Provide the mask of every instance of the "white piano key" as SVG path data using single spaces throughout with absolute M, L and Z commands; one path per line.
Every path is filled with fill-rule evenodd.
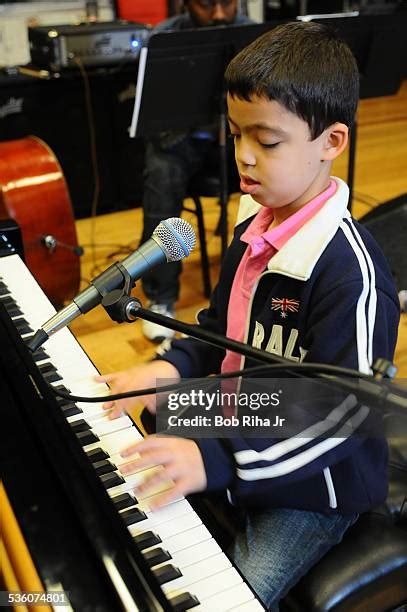
M 163 541 L 172 536 L 186 531 L 201 524 L 201 520 L 195 512 L 191 511 L 171 521 L 167 521 L 159 523 L 155 523 L 154 518 L 148 518 L 145 520 L 134 525 L 129 526 L 128 529 L 133 536 L 150 530 L 158 533 Z
M 124 448 L 128 447 L 140 441 L 140 435 L 138 431 L 135 427 L 131 427 L 120 432 L 116 432 L 104 436 L 102 440 L 83 447 L 85 451 L 101 448 L 107 452 L 110 455 L 118 454 Z
M 169 583 L 162 585 L 163 590 L 168 597 L 172 597 L 172 591 L 177 590 L 187 590 L 195 595 L 199 600 L 201 602 L 211 597 L 243 582 L 243 580 L 238 572 L 233 567 L 229 567 L 219 573 L 195 582 L 187 588 L 183 587 L 180 588 L 173 586 Z M 181 579 L 177 579 L 174 583 Z
M 112 497 L 123 493 L 132 491 L 143 482 L 149 475 L 153 474 L 163 468 L 160 466 L 155 466 L 155 467 L 142 470 L 134 474 L 128 475 L 125 476 L 118 471 L 116 472 L 118 476 L 124 478 L 125 482 L 109 489 L 109 495 Z M 172 484 L 169 480 L 167 485 L 165 481 L 158 486 L 165 487 L 159 490 L 165 490 Z
M 211 534 L 204 524 L 200 524 L 200 525 L 171 536 L 163 540 L 163 546 L 165 546 L 175 553 L 191 546 L 202 543 L 212 538 Z
M 90 411 L 85 411 L 81 408 L 80 408 L 76 402 L 74 402 L 81 411 L 80 413 L 67 417 L 67 422 L 72 423 L 78 420 L 83 419 L 90 423 L 93 423 L 97 421 L 101 421 L 108 420 L 110 421 L 109 416 L 110 410 L 103 410 L 102 405 L 92 404 L 94 407 L 94 409 Z
M 121 431 L 134 426 L 131 420 L 128 416 L 123 416 L 113 420 L 108 419 L 102 420 L 104 421 L 99 420 L 92 423 L 92 430 L 100 437 L 108 435 L 112 433 Z
M 235 608 L 233 608 L 233 612 L 255 612 L 264 611 L 264 608 L 258 599 L 253 598 L 252 600 L 245 603 Z
M 170 545 L 168 545 L 168 541 L 159 544 L 143 551 L 143 553 L 147 553 L 148 551 L 161 548 L 167 550 L 171 555 L 172 559 L 165 563 L 170 563 L 180 568 L 181 569 L 189 565 L 193 565 L 204 560 L 210 564 L 210 558 L 223 553 L 220 547 L 215 540 L 212 538 L 191 546 L 180 551 L 176 551 L 172 550 Z
M 194 610 L 201 612 L 212 612 L 216 609 L 216 612 L 226 612 L 240 609 L 239 606 L 249 604 L 253 602 L 258 603 L 254 598 L 254 595 L 248 586 L 243 582 L 233 587 L 220 592 L 210 597 L 200 601 L 200 605 L 195 607 Z M 260 608 L 255 608 L 255 610 L 263 609 L 260 605 Z M 189 592 L 193 591 L 192 587 Z
M 191 586 L 193 584 L 211 576 L 218 575 L 222 572 L 232 567 L 229 559 L 222 553 L 214 556 L 209 559 L 205 559 L 196 563 L 187 565 L 179 569 L 182 571 L 182 576 L 176 579 L 162 585 L 164 592 L 166 592 L 172 589 L 183 589 L 194 590 Z M 155 569 L 173 563 L 169 561 L 156 566 Z
M 183 498 L 153 512 L 149 511 L 146 512 L 148 518 L 156 525 L 166 521 L 173 520 L 186 514 L 194 511 L 188 501 Z

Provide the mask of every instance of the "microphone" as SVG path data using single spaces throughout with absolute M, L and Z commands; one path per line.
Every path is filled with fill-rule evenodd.
M 125 274 L 130 276 L 131 284 L 130 289 L 141 276 L 151 268 L 165 262 L 178 261 L 188 256 L 195 245 L 195 235 L 192 226 L 182 218 L 170 218 L 161 222 L 155 229 L 150 239 L 122 261 L 113 264 L 93 280 L 88 287 L 77 295 L 72 302 L 58 312 L 45 323 L 35 334 L 27 345 L 32 352 L 36 350 L 53 334 L 70 323 L 79 316 L 86 313 L 102 302 L 104 296 L 113 290 L 123 288 L 125 281 Z

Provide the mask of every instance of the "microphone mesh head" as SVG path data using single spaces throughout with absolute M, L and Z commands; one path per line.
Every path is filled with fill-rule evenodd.
M 196 237 L 193 229 L 191 225 L 183 219 L 175 217 L 164 220 L 156 227 L 152 235 L 161 245 L 166 255 L 168 262 L 174 261 L 178 261 L 188 256 L 195 246 Z

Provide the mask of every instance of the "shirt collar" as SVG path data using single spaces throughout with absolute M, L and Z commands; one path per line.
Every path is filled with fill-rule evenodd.
M 337 185 L 335 181 L 331 179 L 327 188 L 322 192 L 316 196 L 296 212 L 275 228 L 268 229 L 274 217 L 272 208 L 262 207 L 256 215 L 240 239 L 250 245 L 254 255 L 262 251 L 266 242 L 272 246 L 275 250 L 280 250 L 284 245 L 323 205 L 336 191 Z

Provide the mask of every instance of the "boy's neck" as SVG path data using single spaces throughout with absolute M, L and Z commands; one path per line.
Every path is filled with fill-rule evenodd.
M 273 208 L 273 219 L 270 224 L 269 229 L 276 227 L 305 206 L 329 187 L 330 179 L 330 172 L 321 176 L 319 181 L 314 185 L 312 190 L 303 201 L 296 203 L 292 203 L 286 206 Z

